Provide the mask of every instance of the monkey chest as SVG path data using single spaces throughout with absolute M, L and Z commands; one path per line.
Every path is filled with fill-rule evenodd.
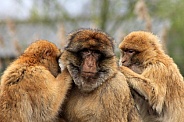
M 112 121 L 116 121 L 118 122 L 122 120 L 122 118 L 127 118 L 122 116 L 127 114 L 124 113 L 123 115 L 123 112 L 121 102 L 118 101 L 120 100 L 116 100 L 116 97 L 112 95 L 108 95 L 111 93 L 105 92 L 102 94 L 99 92 L 97 92 L 93 94 L 85 95 L 81 95 L 80 93 L 74 92 L 69 96 L 68 101 L 66 105 L 65 106 L 65 119 L 66 117 L 68 121 L 73 122 L 102 122 L 107 121 L 105 122 Z
M 68 121 L 73 122 L 86 122 L 90 121 L 91 122 L 98 120 L 99 120 L 101 111 L 101 107 L 99 103 L 99 101 L 95 96 L 95 98 L 91 96 L 86 97 L 84 96 L 79 96 L 75 94 L 74 97 L 72 94 L 70 97 L 68 100 L 68 101 L 65 107 L 66 107 L 65 110 L 66 110 L 65 113 L 65 117 L 66 117 Z

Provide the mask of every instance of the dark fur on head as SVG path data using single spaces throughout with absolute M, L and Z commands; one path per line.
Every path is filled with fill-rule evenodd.
M 67 51 L 76 52 L 83 49 L 87 48 L 93 50 L 100 50 L 105 56 L 106 57 L 110 57 L 114 56 L 114 39 L 111 37 L 106 33 L 97 29 L 79 29 L 69 34 L 68 40 L 70 41 L 67 47 L 65 48 Z M 73 48 L 70 48 L 71 47 Z
M 68 69 L 72 76 L 75 83 L 82 91 L 89 92 L 93 90 L 103 83 L 104 82 L 110 77 L 114 74 L 112 69 L 117 69 L 111 67 L 117 67 L 115 59 L 113 39 L 105 33 L 99 30 L 95 29 L 80 29 L 78 30 L 73 32 L 69 34 L 68 40 L 69 42 L 62 56 L 63 62 L 64 60 L 65 65 L 68 65 Z M 93 50 L 97 51 L 102 54 L 102 56 L 99 61 L 98 70 L 95 76 L 87 79 L 80 75 L 80 71 L 82 60 L 79 54 L 80 50 L 81 51 L 85 49 Z

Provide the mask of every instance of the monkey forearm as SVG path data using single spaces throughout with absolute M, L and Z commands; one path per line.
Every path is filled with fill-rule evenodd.
M 150 79 L 145 78 L 138 74 L 134 72 L 130 69 L 124 66 L 121 66 L 120 69 L 120 71 L 124 74 L 127 79 L 129 86 L 136 90 L 139 94 L 145 97 L 145 99 L 149 99 L 152 96 L 156 96 L 154 95 L 155 93 L 151 91 L 153 90 L 154 92 L 154 87 L 149 80 Z
M 137 77 L 133 77 L 128 79 L 127 79 L 129 86 L 132 88 L 147 100 L 152 99 L 153 96 L 155 96 L 155 91 L 154 93 L 155 89 L 154 91 L 154 86 L 152 85 L 148 82 L 144 80 Z
M 127 79 L 129 86 L 136 90 L 138 93 L 146 99 L 148 99 L 150 95 L 151 96 L 152 96 L 150 90 L 148 89 L 152 89 L 151 86 L 146 83 L 148 81 L 145 79 L 140 75 L 132 71 L 128 68 L 124 66 L 121 66 L 120 69 L 120 71 L 124 74 Z
M 129 68 L 122 66 L 121 68 L 120 66 L 120 71 L 124 74 L 127 79 L 129 86 L 136 91 L 139 95 L 143 96 L 145 100 L 147 100 L 154 110 L 155 109 L 159 114 L 162 110 L 162 106 L 164 101 L 164 98 L 159 96 L 163 96 L 161 91 L 161 95 L 159 95 L 158 86 L 152 82 L 148 79 L 144 77 L 143 76 L 136 73 L 129 69 Z
M 57 81 L 59 81 L 63 80 L 67 82 L 62 82 L 63 85 L 64 85 L 63 83 L 67 83 L 65 85 L 68 84 L 70 84 L 72 80 L 72 79 L 66 67 L 62 72 L 62 73 L 59 74 L 56 78 Z
M 72 79 L 70 76 L 70 75 L 67 69 L 66 68 L 62 71 L 63 72 L 56 77 L 56 82 L 59 82 L 57 84 L 58 94 L 56 99 L 58 100 L 55 100 L 60 102 L 56 102 L 60 104 L 55 104 L 55 107 L 58 108 L 58 106 L 62 105 L 63 102 L 66 96 L 67 92 L 69 89 L 71 85 Z
M 133 71 L 129 68 L 124 66 L 120 66 L 122 67 L 119 67 L 119 70 L 128 78 L 137 77 L 139 75 Z M 141 77 L 140 74 L 139 76 Z
M 150 82 L 148 81 L 150 80 L 145 80 L 135 77 L 134 78 L 128 79 L 128 83 L 131 88 L 133 89 L 139 94 L 144 97 L 145 100 L 149 102 L 147 103 L 149 103 L 153 110 L 157 110 L 155 111 L 160 114 L 162 110 L 162 107 L 164 102 L 164 98 L 161 92 L 159 93 L 157 88 L 159 87 L 154 84 Z

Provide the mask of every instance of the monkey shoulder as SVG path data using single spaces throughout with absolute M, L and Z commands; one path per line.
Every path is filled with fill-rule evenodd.
M 1 82 L 2 86 L 7 85 L 7 86 L 16 85 L 20 83 L 32 81 L 35 81 L 35 85 L 37 80 L 38 82 L 38 80 L 43 77 L 44 78 L 45 76 L 45 79 L 48 77 L 52 78 L 52 76 L 50 72 L 43 66 L 40 66 L 42 65 L 36 63 L 34 64 L 30 64 L 29 61 L 25 61 L 21 58 L 18 58 L 18 59 L 11 63 L 4 72 L 1 78 Z
M 163 62 L 157 62 L 153 64 L 152 64 L 148 66 L 147 66 L 142 74 L 145 78 L 148 78 L 159 84 L 159 83 L 163 83 L 172 82 L 173 79 L 175 79 L 173 83 L 180 84 L 182 85 L 183 77 L 180 72 L 176 64 L 172 62 L 170 62 L 167 64 L 166 64 Z
M 28 66 L 25 64 L 13 64 L 15 65 L 10 65 L 4 73 L 1 80 L 2 90 L 2 92 L 10 93 L 11 91 L 13 96 L 14 93 L 16 91 L 17 94 L 22 94 L 22 92 L 25 92 L 27 94 L 34 94 L 31 92 L 36 92 L 40 90 L 38 89 L 53 89 L 54 87 L 53 81 L 55 80 L 54 76 L 44 67 L 42 66 Z M 12 90 L 16 90 L 14 92 Z
M 49 104 L 44 104 L 49 101 L 49 99 L 56 97 L 55 94 L 51 96 L 49 95 L 55 93 L 56 84 L 53 84 L 54 77 L 45 67 L 41 66 L 29 66 L 22 64 L 18 64 L 8 67 L 4 74 L 2 78 L 1 91 L 0 98 L 0 102 L 2 102 L 2 104 L 0 104 L 0 109 L 4 107 L 3 104 L 8 105 L 12 109 L 7 109 L 4 111 L 17 111 L 16 105 L 17 106 L 21 106 L 24 110 L 26 107 L 27 111 L 28 111 L 32 112 L 33 108 L 35 111 L 44 111 L 47 105 L 49 106 Z M 38 105 L 42 103 L 43 104 L 42 108 L 38 108 L 37 104 Z M 30 115 L 32 114 L 34 113 L 30 113 Z M 15 106 L 12 105 L 15 104 Z
M 116 90 L 117 88 L 117 86 L 119 86 L 121 90 L 128 90 L 129 89 L 128 84 L 126 80 L 126 78 L 124 74 L 122 74 L 119 70 L 116 75 L 114 75 L 116 76 L 112 78 L 112 80 L 111 84 L 116 86 Z
M 2 76 L 1 81 L 2 85 L 8 85 L 17 84 L 23 77 L 24 74 L 25 76 L 25 72 L 27 68 L 24 64 L 17 64 L 13 62 L 4 72 Z

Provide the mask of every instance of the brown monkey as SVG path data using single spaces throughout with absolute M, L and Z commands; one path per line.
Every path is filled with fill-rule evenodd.
M 118 71 L 118 68 L 114 52 L 114 40 L 109 36 L 105 33 L 99 30 L 95 29 L 80 29 L 70 34 L 68 38 L 69 42 L 63 53 L 61 58 L 63 63 L 67 66 L 70 73 L 73 79 L 74 83 L 72 88 L 70 92 L 67 97 L 66 103 L 64 104 L 63 113 L 64 118 L 69 122 L 141 122 L 140 117 L 136 108 L 124 75 Z
M 70 85 L 71 78 L 69 73 L 66 68 L 60 75 L 60 70 L 58 60 L 61 54 L 59 49 L 52 43 L 45 40 L 40 40 L 31 44 L 18 59 L 13 62 L 5 71 L 2 77 L 1 81 L 0 104 L 0 122 L 56 122 L 57 118 L 60 107 L 65 97 L 65 95 Z
M 177 66 L 174 62 L 172 58 L 165 54 L 161 46 L 158 41 L 157 37 L 151 33 L 142 31 L 137 31 L 131 33 L 126 36 L 119 46 L 122 52 L 122 56 L 120 58 L 120 65 L 124 65 L 119 69 L 126 75 L 130 87 L 134 97 L 139 109 L 141 115 L 146 122 L 184 122 L 184 85 L 183 78 Z

